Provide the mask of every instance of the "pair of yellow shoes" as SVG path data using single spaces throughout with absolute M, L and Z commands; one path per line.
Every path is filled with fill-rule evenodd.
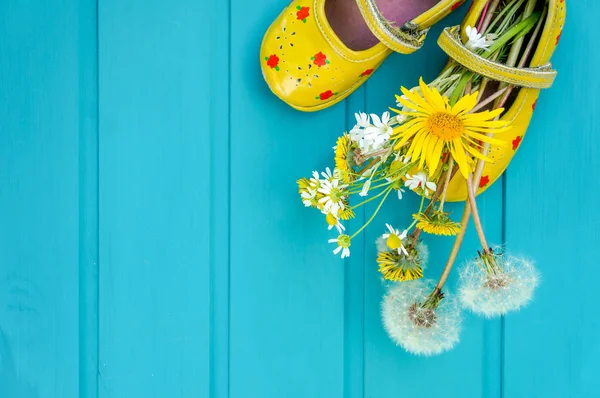
M 463 4 L 467 0 L 441 0 L 399 28 L 385 18 L 374 0 L 356 0 L 361 15 L 369 29 L 379 42 L 362 51 L 352 50 L 338 37 L 327 18 L 326 2 L 335 0 L 294 0 L 284 10 L 269 28 L 264 37 L 260 53 L 263 76 L 274 94 L 294 108 L 303 111 L 317 111 L 335 104 L 345 98 L 368 79 L 392 51 L 407 54 L 417 51 L 422 45 L 430 27 Z M 489 4 L 489 0 L 473 0 L 461 27 L 447 28 L 438 41 L 441 48 L 455 61 L 475 73 L 496 81 L 520 87 L 516 97 L 501 118 L 509 122 L 509 129 L 494 136 L 509 143 L 509 146 L 492 146 L 489 155 L 493 162 L 486 162 L 479 185 L 478 194 L 489 187 L 505 170 L 523 139 L 535 108 L 540 89 L 550 87 L 556 74 L 551 68 L 549 61 L 559 41 L 566 14 L 565 0 L 546 0 L 548 10 L 537 46 L 533 53 L 529 67 L 512 67 L 482 58 L 465 46 L 467 39 L 466 28 L 475 24 Z M 458 175 L 453 178 L 448 190 L 448 201 L 465 200 L 464 177 Z M 411 2 L 397 0 L 397 7 Z

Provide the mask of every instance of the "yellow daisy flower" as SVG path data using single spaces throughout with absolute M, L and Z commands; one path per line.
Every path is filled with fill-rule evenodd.
M 340 211 L 338 215 L 340 219 L 344 220 L 344 221 L 355 218 L 355 214 L 351 207 L 350 209 L 349 203 L 347 201 L 344 201 L 344 209 Z
M 383 251 L 378 253 L 377 262 L 379 266 L 379 271 L 386 280 L 395 281 L 409 281 L 421 278 L 423 277 L 423 270 L 416 258 L 416 257 L 400 254 L 396 251 Z
M 450 152 L 460 169 L 462 175 L 466 178 L 472 170 L 474 162 L 473 157 L 489 161 L 480 152 L 480 142 L 496 145 L 505 145 L 503 141 L 489 137 L 485 134 L 492 134 L 501 132 L 507 129 L 508 122 L 500 120 L 493 120 L 503 112 L 502 108 L 491 111 L 485 111 L 477 113 L 468 113 L 476 106 L 478 93 L 466 95 L 452 107 L 447 97 L 442 97 L 436 88 L 428 87 L 421 77 L 420 82 L 420 92 L 412 92 L 403 87 L 401 89 L 404 97 L 397 96 L 397 101 L 404 106 L 404 111 L 391 109 L 398 113 L 409 117 L 408 121 L 394 129 L 393 138 L 399 139 L 395 149 L 398 149 L 411 140 L 406 156 L 410 156 L 413 162 L 419 161 L 419 170 L 426 163 L 431 177 L 438 167 L 441 156 L 445 149 Z
M 427 233 L 435 235 L 454 236 L 458 234 L 461 228 L 461 224 L 453 221 L 449 217 L 448 213 L 442 211 L 436 210 L 429 215 L 422 213 L 413 215 L 413 218 L 418 221 L 416 227 Z
M 310 181 L 306 178 L 301 178 L 297 180 L 298 190 L 299 194 L 303 194 L 301 193 L 307 190 L 307 189 L 310 185 Z
M 351 177 L 352 168 L 350 164 L 348 155 L 351 148 L 352 143 L 348 134 L 344 133 L 341 137 L 339 137 L 334 148 L 335 152 L 335 163 L 336 167 L 340 172 L 342 181 L 347 184 L 351 182 Z

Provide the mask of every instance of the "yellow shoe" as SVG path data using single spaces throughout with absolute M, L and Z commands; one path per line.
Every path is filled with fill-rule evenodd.
M 326 3 L 334 0 L 293 0 L 267 30 L 261 46 L 260 57 L 264 78 L 275 95 L 294 108 L 303 111 L 316 111 L 332 105 L 342 100 L 364 83 L 392 51 L 408 54 L 420 49 L 430 27 L 467 0 L 355 0 L 360 12 L 359 21 L 374 40 L 374 45 L 362 50 L 353 50 L 346 45 L 334 31 L 328 20 L 325 9 Z M 395 10 L 394 15 L 409 16 L 409 20 L 399 28 L 383 17 L 382 13 L 375 4 L 382 2 Z M 343 11 L 348 11 L 350 7 L 346 7 Z
M 504 146 L 490 145 L 489 156 L 492 161 L 486 162 L 482 172 L 477 194 L 481 193 L 489 187 L 502 175 L 521 144 L 534 113 L 540 90 L 551 86 L 556 75 L 549 62 L 559 42 L 566 15 L 565 0 L 548 0 L 548 11 L 540 38 L 528 68 L 512 68 L 502 64 L 486 60 L 474 54 L 463 45 L 463 41 L 458 36 L 458 27 L 446 29 L 438 41 L 441 47 L 450 57 L 471 71 L 497 81 L 520 87 L 511 105 L 500 118 L 510 122 L 508 131 L 495 134 L 493 137 L 509 144 Z M 458 172 L 450 183 L 447 193 L 447 201 L 464 201 L 467 197 L 466 180 Z M 479 18 L 488 0 L 475 0 L 462 25 L 462 34 L 465 35 L 465 27 L 474 25 Z

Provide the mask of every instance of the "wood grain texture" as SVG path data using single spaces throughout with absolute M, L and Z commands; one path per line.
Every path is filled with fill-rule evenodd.
M 231 251 L 230 397 L 279 397 L 293 395 L 300 397 L 341 397 L 343 386 L 344 262 L 332 255 L 327 240 L 330 235 L 321 217 L 304 209 L 297 195 L 296 179 L 316 168 L 323 169 L 329 162 L 336 135 L 344 130 L 346 119 L 343 104 L 314 114 L 300 113 L 287 106 L 270 93 L 261 76 L 259 61 L 259 46 L 266 28 L 286 4 L 276 0 L 268 0 L 255 5 L 233 0 L 231 6 Z
M 586 398 L 600 396 L 595 359 L 600 353 L 594 281 L 600 277 L 594 252 L 600 243 L 600 213 L 593 199 L 600 190 L 600 138 L 597 115 L 599 84 L 593 77 L 600 50 L 593 28 L 600 5 L 591 0 L 570 1 L 566 28 L 553 63 L 560 74 L 554 87 L 541 95 L 530 130 L 506 176 L 481 197 L 480 209 L 489 240 L 535 260 L 544 277 L 534 302 L 519 313 L 490 322 L 466 313 L 461 343 L 449 354 L 426 359 L 410 356 L 388 339 L 380 321 L 380 302 L 384 288 L 377 270 L 374 242 L 387 221 L 406 225 L 418 199 L 409 193 L 401 203 L 393 198 L 352 248 L 352 257 L 344 262 L 331 254 L 330 233 L 320 215 L 301 206 L 294 183 L 297 178 L 333 165 L 331 149 L 337 136 L 354 124 L 354 111 L 380 113 L 392 103 L 400 85 L 415 86 L 420 75 L 431 80 L 446 62 L 434 39 L 443 27 L 459 23 L 466 6 L 434 28 L 424 48 L 412 56 L 392 55 L 365 85 L 342 103 L 320 112 L 308 114 L 292 110 L 270 93 L 260 74 L 258 51 L 264 31 L 288 2 L 283 0 L 229 1 L 4 0 L 0 10 L 0 398 L 157 398 L 172 397 L 249 398 L 528 397 Z M 438 278 L 451 245 L 451 239 L 428 239 L 431 255 L 426 277 Z M 478 243 L 471 224 L 457 266 L 475 254 Z M 578 168 L 566 167 L 565 159 L 575 159 Z M 457 218 L 462 210 L 459 204 L 450 206 Z M 354 227 L 366 218 L 359 210 Z M 456 292 L 454 276 L 447 286 Z
M 210 136 L 220 133 L 210 129 L 210 61 L 206 55 L 209 50 L 209 24 L 201 23 L 207 17 L 202 3 L 187 1 L 107 1 L 100 2 L 99 12 L 100 196 L 100 365 L 99 396 L 103 398 L 130 397 L 186 397 L 207 396 L 209 392 L 210 314 L 209 252 L 210 178 Z
M 516 252 L 533 258 L 542 274 L 542 282 L 534 302 L 527 309 L 506 318 L 504 384 L 506 397 L 600 397 L 597 358 L 600 354 L 600 343 L 597 337 L 600 331 L 595 285 L 600 276 L 596 252 L 600 243 L 600 211 L 595 197 L 600 190 L 600 161 L 598 155 L 600 141 L 598 112 L 600 84 L 597 78 L 597 62 L 600 58 L 600 47 L 595 29 L 600 6 L 598 2 L 584 0 L 568 4 L 566 27 L 553 62 L 559 73 L 555 85 L 540 97 L 529 132 L 507 174 L 506 209 L 506 243 Z
M 0 149 L 0 239 L 0 396 L 9 398 L 76 397 L 79 392 L 79 370 L 89 364 L 80 364 L 79 329 L 79 192 L 79 144 L 82 134 L 93 133 L 85 121 L 89 103 L 96 101 L 81 84 L 82 69 L 93 57 L 93 53 L 82 48 L 81 44 L 93 38 L 93 34 L 81 29 L 80 23 L 93 11 L 91 2 L 66 0 L 50 3 L 39 1 L 4 1 L 0 3 Z

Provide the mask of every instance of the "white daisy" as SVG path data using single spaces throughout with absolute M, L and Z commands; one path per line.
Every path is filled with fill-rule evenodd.
M 434 192 L 437 188 L 435 183 L 427 180 L 427 176 L 425 172 L 421 171 L 416 174 L 412 176 L 407 174 L 406 176 L 407 180 L 405 182 L 405 186 L 412 190 L 414 190 L 418 188 L 422 188 L 426 197 L 429 197 L 429 191 Z
M 313 201 L 316 196 L 317 192 L 317 191 L 309 187 L 307 187 L 301 194 L 301 198 L 303 203 L 306 207 L 310 207 L 313 205 Z
M 328 212 L 330 213 L 326 213 L 326 221 L 328 225 L 328 230 L 330 230 L 334 228 L 335 227 L 340 235 L 341 234 L 345 231 L 345 228 L 341 223 L 338 217 L 332 213 Z
M 340 180 L 336 178 L 332 178 L 329 180 L 321 180 L 321 187 L 317 190 L 324 195 L 323 198 L 319 199 L 319 203 L 323 204 L 323 211 L 330 212 L 337 216 L 340 210 L 345 210 L 344 201 L 346 197 L 345 185 L 340 185 Z
M 351 242 L 351 237 L 345 234 L 340 234 L 337 239 L 329 239 L 328 242 L 331 243 L 336 243 L 338 246 L 332 251 L 336 255 L 341 252 L 341 258 L 345 258 L 350 256 L 350 249 L 349 249 Z
M 466 47 L 472 50 L 479 49 L 487 49 L 491 44 L 486 38 L 486 37 L 479 33 L 475 27 L 467 26 L 465 32 L 468 38 L 468 42 L 466 43 Z
M 332 173 L 330 168 L 328 166 L 325 171 L 326 172 L 321 172 L 321 174 L 325 180 L 330 180 L 334 179 L 334 173 Z M 313 175 L 314 177 L 314 172 Z
M 393 250 L 397 250 L 398 254 L 403 254 L 408 256 L 408 252 L 404 246 L 403 241 L 407 236 L 407 232 L 405 229 L 401 234 L 398 229 L 394 229 L 390 224 L 385 224 L 389 232 L 382 235 L 382 238 L 386 240 L 387 247 Z

